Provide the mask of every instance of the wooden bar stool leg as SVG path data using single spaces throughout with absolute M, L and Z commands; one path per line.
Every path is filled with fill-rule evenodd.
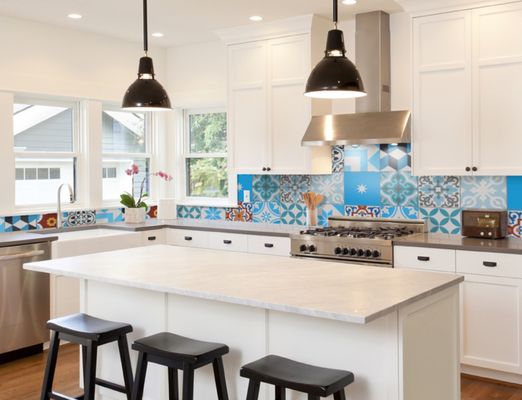
M 147 368 L 148 359 L 147 355 L 142 352 L 139 352 L 138 360 L 136 370 L 136 375 L 133 386 L 132 396 L 132 400 L 142 400 L 145 380 Z
M 126 394 L 127 400 L 131 400 L 133 383 L 133 376 L 130 358 L 128 344 L 127 340 L 126 335 L 123 335 L 118 338 L 118 345 L 124 380 L 124 385 L 126 390 Z
M 275 400 L 285 400 L 286 398 L 286 391 L 284 387 L 275 386 Z
M 256 381 L 250 379 L 248 389 L 247 396 L 246 400 L 258 400 L 259 395 L 260 383 Z
M 48 357 L 44 374 L 44 377 L 40 400 L 49 400 L 52 389 L 57 359 L 60 341 L 58 332 L 53 331 L 49 349 L 48 353 Z
M 213 361 L 213 367 L 216 386 L 218 397 L 219 400 L 229 400 L 228 395 L 226 382 L 223 364 L 222 358 L 220 357 Z
M 94 400 L 95 392 L 96 371 L 97 355 L 97 344 L 91 341 L 90 340 L 87 346 L 87 354 L 84 375 L 84 400 Z
M 335 393 L 334 394 L 334 400 L 346 400 L 345 392 L 344 389 L 341 389 L 341 390 Z
M 169 400 L 179 400 L 178 376 L 178 373 L 176 369 L 168 367 L 168 376 L 169 396 Z
M 194 370 L 193 366 L 186 364 L 184 364 L 183 369 L 183 393 L 182 400 L 193 400 L 194 380 Z

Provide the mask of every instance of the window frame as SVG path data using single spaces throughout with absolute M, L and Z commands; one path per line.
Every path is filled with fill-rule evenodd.
M 155 166 L 154 153 L 155 121 L 154 117 L 151 113 L 143 112 L 144 116 L 145 148 L 145 152 L 136 153 L 122 152 L 104 152 L 103 147 L 103 127 L 101 134 L 101 165 L 100 176 L 102 186 L 101 193 L 101 203 L 102 207 L 120 207 L 122 206 L 119 199 L 103 199 L 103 180 L 102 173 L 104 160 L 109 159 L 116 160 L 133 159 L 148 160 L 150 170 L 153 170 Z M 102 103 L 101 108 L 101 113 L 100 118 L 103 118 L 103 113 L 106 111 L 129 112 L 121 109 L 121 106 L 114 103 Z M 148 200 L 153 199 L 154 195 L 157 191 L 157 186 L 152 179 L 149 179 L 149 187 Z
M 13 99 L 13 104 L 24 104 L 50 106 L 66 107 L 72 109 L 72 151 L 24 151 L 16 150 L 13 132 L 13 145 L 12 150 L 14 158 L 13 170 L 16 171 L 16 159 L 73 159 L 74 182 L 67 182 L 73 186 L 75 202 L 72 204 L 64 204 L 63 210 L 85 207 L 87 199 L 81 189 L 82 169 L 81 164 L 82 152 L 81 139 L 82 129 L 81 131 L 82 119 L 80 101 L 76 101 L 72 99 L 57 99 L 18 95 L 14 94 Z M 29 212 L 47 210 L 56 204 L 53 203 L 18 204 L 16 201 L 16 187 L 13 185 L 14 195 L 13 211 L 18 212 Z M 14 115 L 11 110 L 12 118 Z M 16 178 L 14 183 L 16 186 Z
M 231 148 L 232 143 L 229 132 L 228 125 L 229 125 L 227 108 L 224 106 L 211 106 L 207 107 L 186 107 L 179 112 L 180 123 L 178 127 L 179 134 L 178 137 L 178 170 L 181 172 L 178 177 L 179 181 L 178 186 L 178 203 L 184 205 L 222 207 L 232 207 L 237 205 L 237 191 L 234 178 L 232 180 L 233 170 L 231 160 L 232 149 Z M 188 189 L 188 175 L 187 160 L 196 158 L 227 158 L 227 170 L 228 192 L 227 197 L 209 197 L 189 196 Z M 190 126 L 189 119 L 190 115 L 199 114 L 207 114 L 209 113 L 225 113 L 227 116 L 227 148 L 226 152 L 194 153 L 190 152 Z

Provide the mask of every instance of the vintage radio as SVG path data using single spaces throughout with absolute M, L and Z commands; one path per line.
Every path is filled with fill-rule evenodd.
M 498 239 L 505 238 L 507 235 L 507 211 L 499 210 L 479 210 L 470 209 L 462 211 L 462 236 L 479 238 Z

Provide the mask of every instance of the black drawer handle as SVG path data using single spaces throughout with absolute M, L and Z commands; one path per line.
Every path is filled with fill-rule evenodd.
M 270 243 L 266 243 L 263 245 L 267 248 L 273 248 L 274 246 L 274 244 Z
M 191 241 L 192 239 L 192 237 L 190 236 L 185 236 L 184 239 L 186 241 Z
M 228 245 L 231 244 L 232 244 L 232 240 L 223 240 L 223 243 Z
M 430 257 L 426 256 L 419 256 L 417 257 L 418 261 L 420 261 L 425 262 L 430 261 Z
M 496 262 L 492 262 L 484 261 L 483 264 L 485 267 L 497 267 L 497 263 Z
M 149 241 L 155 241 L 157 239 L 156 236 L 150 236 L 146 239 Z

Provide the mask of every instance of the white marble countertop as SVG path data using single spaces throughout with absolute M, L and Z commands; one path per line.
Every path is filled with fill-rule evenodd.
M 456 275 L 387 268 L 358 266 L 350 264 L 295 258 L 159 245 L 24 264 L 25 269 L 139 288 L 255 307 L 362 324 L 367 323 L 382 315 L 461 282 L 464 278 Z

